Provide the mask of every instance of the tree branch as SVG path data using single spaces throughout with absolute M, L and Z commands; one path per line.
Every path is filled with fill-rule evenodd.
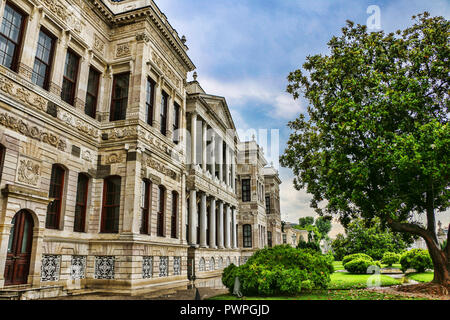
M 410 233 L 421 236 L 421 237 L 425 238 L 430 236 L 426 230 L 414 224 L 406 223 L 401 223 L 390 218 L 388 218 L 387 221 L 390 226 L 394 231 Z

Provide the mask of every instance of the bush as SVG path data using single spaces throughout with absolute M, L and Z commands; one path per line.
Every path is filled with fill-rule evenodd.
M 319 289 L 326 289 L 330 280 L 330 274 L 333 270 L 333 266 L 325 256 L 312 250 L 303 250 L 291 247 L 286 245 L 259 250 L 248 260 L 246 264 L 238 267 L 229 267 L 225 269 L 222 278 L 223 283 L 232 293 L 233 289 L 235 276 L 238 276 L 241 284 L 241 291 L 243 295 L 260 295 L 267 296 L 279 294 L 286 294 L 293 295 L 298 294 L 304 290 Z
M 422 273 L 427 269 L 433 269 L 433 264 L 430 256 L 428 250 L 422 249 L 413 249 L 404 253 L 403 253 L 400 259 L 401 269 L 404 273 L 409 269 L 415 269 L 417 272 Z
M 320 253 L 321 253 L 321 249 L 319 244 L 315 242 L 307 242 L 301 239 L 300 240 L 297 246 L 298 249 L 308 249 L 316 251 Z
M 237 266 L 233 265 L 235 264 L 231 264 L 226 268 L 224 270 L 222 276 L 222 283 L 225 284 L 223 285 L 229 289 L 230 293 L 233 293 L 235 280 L 236 276 Z
M 367 274 L 370 266 L 376 266 L 380 268 L 381 268 L 381 264 L 379 261 L 375 261 L 360 257 L 359 257 L 347 262 L 344 266 L 344 267 L 349 273 L 358 274 Z
M 383 255 L 381 262 L 384 264 L 388 265 L 390 267 L 394 264 L 399 262 L 400 258 L 400 255 L 396 253 L 390 252 L 385 252 Z
M 359 258 L 365 259 L 371 261 L 373 261 L 372 257 L 369 256 L 369 255 L 362 253 L 358 253 L 354 254 L 348 255 L 343 258 L 342 263 L 344 265 L 352 260 Z

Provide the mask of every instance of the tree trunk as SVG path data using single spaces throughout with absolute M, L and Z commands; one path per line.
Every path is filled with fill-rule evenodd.
M 422 237 L 425 241 L 433 263 L 434 269 L 434 278 L 432 282 L 440 284 L 447 287 L 450 287 L 450 247 L 447 239 L 447 246 L 442 250 L 437 242 L 433 233 L 418 226 L 413 224 L 401 223 L 388 219 L 388 222 L 392 229 L 392 230 L 400 232 L 409 233 Z M 447 238 L 450 239 L 450 233 Z

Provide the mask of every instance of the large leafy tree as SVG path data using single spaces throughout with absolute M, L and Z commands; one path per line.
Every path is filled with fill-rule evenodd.
M 313 197 L 311 205 L 321 215 L 337 215 L 344 226 L 357 217 L 368 219 L 379 217 L 383 225 L 388 225 L 392 230 L 420 236 L 426 241 L 435 269 L 434 281 L 449 286 L 450 247 L 440 248 L 436 234 L 436 212 L 449 208 L 450 136 L 448 121 L 449 92 L 449 21 L 442 17 L 432 17 L 427 13 L 413 17 L 414 24 L 405 30 L 387 34 L 383 32 L 369 33 L 366 27 L 348 21 L 340 36 L 332 38 L 329 43 L 330 54 L 309 56 L 303 68 L 290 73 L 288 90 L 296 99 L 302 95 L 309 101 L 308 116 L 303 115 L 289 124 L 292 131 L 285 153 L 281 158 L 282 165 L 291 168 L 296 176 L 294 183 L 297 189 L 305 188 Z M 420 223 L 412 219 L 413 214 L 423 215 L 425 223 Z

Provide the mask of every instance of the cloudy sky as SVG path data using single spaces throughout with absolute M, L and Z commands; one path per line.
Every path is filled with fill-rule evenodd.
M 287 84 L 286 78 L 289 73 L 301 67 L 308 55 L 327 53 L 327 43 L 333 35 L 339 35 L 347 19 L 362 24 L 367 24 L 370 16 L 367 12 L 371 4 L 380 8 L 381 28 L 387 32 L 403 29 L 411 24 L 411 16 L 427 10 L 433 15 L 441 15 L 449 19 L 450 15 L 450 0 L 400 0 L 396 1 L 354 0 L 203 0 L 155 0 L 160 9 L 166 14 L 170 23 L 178 32 L 180 36 L 185 35 L 189 49 L 188 53 L 197 67 L 198 80 L 208 93 L 226 97 L 242 141 L 252 129 L 258 133 L 260 129 L 267 130 L 269 138 L 264 134 L 257 134 L 257 139 L 266 139 L 270 142 L 270 130 L 279 130 L 279 154 L 283 152 L 290 133 L 286 125 L 306 110 L 306 101 L 295 101 L 285 92 Z M 309 197 L 305 192 L 293 190 L 293 173 L 288 169 L 280 168 L 280 174 L 283 182 L 281 188 L 281 201 L 282 219 L 291 222 L 297 222 L 299 217 L 316 215 L 309 206 Z M 267 159 L 276 163 L 277 154 L 266 149 Z M 342 231 L 340 225 L 335 225 L 332 231 L 332 235 Z M 449 224 L 448 213 L 440 217 Z

